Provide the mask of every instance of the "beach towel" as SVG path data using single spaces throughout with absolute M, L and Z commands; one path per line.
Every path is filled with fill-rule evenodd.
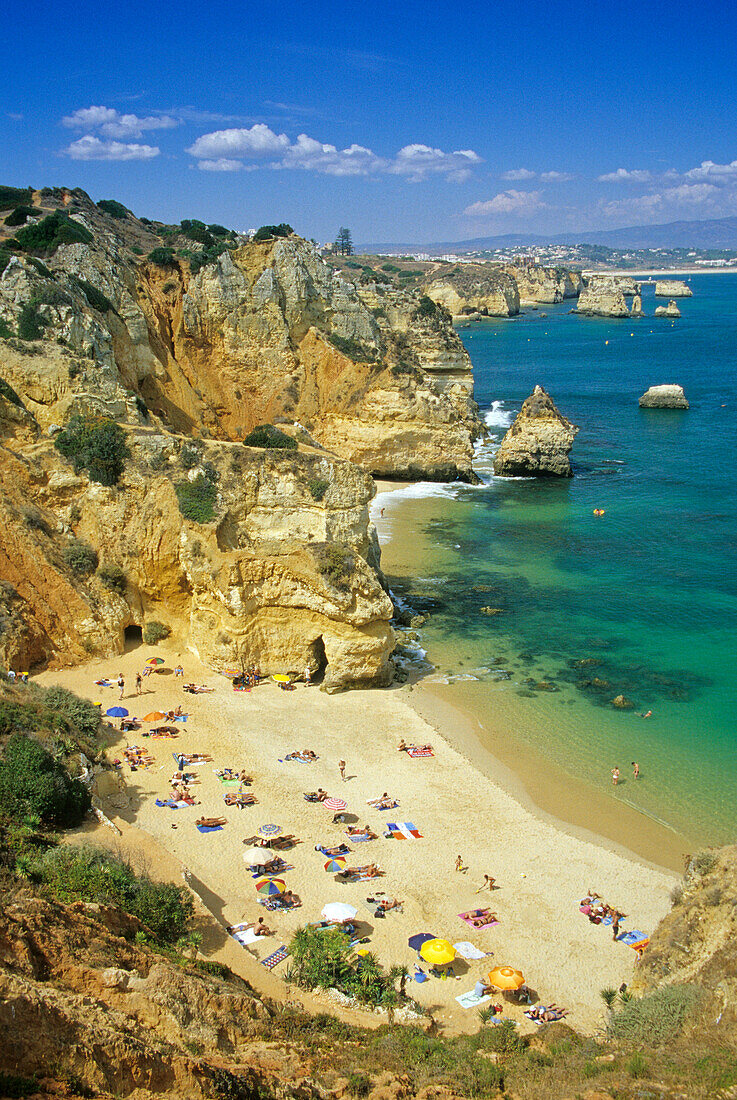
M 315 850 L 320 852 L 327 856 L 334 857 L 337 855 L 349 854 L 351 850 L 349 846 L 342 844 L 341 845 L 328 847 L 320 845 L 316 846 Z
M 185 759 L 185 765 L 187 768 L 201 765 L 211 761 L 197 755 L 199 754 L 185 754 L 172 752 L 172 756 L 178 768 L 180 754 L 190 757 L 195 757 L 192 759 Z
M 392 835 L 393 839 L 418 839 L 422 838 L 422 834 L 418 831 L 412 822 L 405 822 L 401 823 L 387 823 L 387 829 Z
M 645 933 L 639 930 L 633 930 L 621 934 L 617 937 L 617 941 L 632 947 L 635 949 L 649 941 L 649 936 Z
M 413 975 L 413 980 L 419 984 L 429 981 L 429 980 L 422 970 L 418 969 Z
M 463 941 L 453 944 L 455 951 L 464 958 L 470 960 L 475 960 L 484 958 L 493 953 L 480 951 L 475 945 L 468 941 Z
M 202 833 L 209 833 L 214 831 L 218 831 L 222 830 L 223 826 L 222 825 L 212 826 L 213 827 L 208 826 L 196 825 L 197 829 Z
M 498 924 L 498 920 L 490 915 L 474 915 L 474 911 L 458 914 L 459 918 L 476 930 L 484 930 Z
M 230 779 L 224 779 L 218 776 L 218 780 L 220 784 L 224 787 L 231 789 L 237 789 L 240 785 L 240 781 L 238 778 Z
M 231 936 L 244 947 L 249 945 L 258 941 L 261 937 L 257 936 L 253 928 L 239 930 L 231 930 Z
M 188 719 L 188 715 L 177 715 L 179 716 L 174 716 L 173 721 L 176 722 L 181 722 L 186 723 Z
M 434 753 L 432 749 L 424 747 L 421 748 L 417 747 L 415 748 L 409 748 L 407 751 L 407 755 L 412 758 L 418 758 L 433 757 Z
M 193 806 L 195 802 L 189 802 L 185 800 L 176 800 L 172 799 L 164 800 L 156 798 L 155 803 L 156 807 L 164 807 L 176 809 L 181 808 L 187 808 Z
M 365 842 L 375 838 L 373 838 L 367 834 L 353 835 L 346 833 L 346 836 L 348 836 L 352 843 Z
M 279 949 L 260 962 L 267 970 L 271 970 L 286 958 L 288 954 L 288 950 L 286 945 L 282 945 Z
M 475 994 L 474 990 L 467 992 L 455 997 L 456 1001 L 465 1009 L 475 1008 L 491 1000 L 491 996 L 488 994 L 480 997 Z

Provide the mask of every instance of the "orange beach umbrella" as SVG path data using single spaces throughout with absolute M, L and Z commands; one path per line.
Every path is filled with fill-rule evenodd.
M 162 712 L 158 711 L 154 711 L 144 716 L 143 721 L 148 722 L 160 721 L 166 718 L 166 715 Z
M 508 966 L 496 966 L 488 975 L 490 983 L 502 990 L 517 990 L 523 985 L 525 980 L 523 975 L 520 971 Z

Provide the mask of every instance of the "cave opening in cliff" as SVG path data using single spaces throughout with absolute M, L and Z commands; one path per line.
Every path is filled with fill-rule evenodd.
M 138 625 L 133 624 L 126 627 L 124 631 L 124 651 L 128 652 L 142 645 L 142 627 Z
M 319 636 L 316 640 L 311 643 L 309 663 L 312 670 L 312 682 L 320 683 L 324 678 L 325 671 L 327 667 L 327 659 L 323 637 Z

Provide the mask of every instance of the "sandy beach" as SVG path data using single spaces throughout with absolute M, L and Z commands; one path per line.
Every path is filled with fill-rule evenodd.
M 160 845 L 188 873 L 196 891 L 221 927 L 263 915 L 276 934 L 241 952 L 243 976 L 274 995 L 274 977 L 257 964 L 307 921 L 319 920 L 324 903 L 344 900 L 358 908 L 359 932 L 384 964 L 404 963 L 412 972 L 417 958 L 406 942 L 413 933 L 429 932 L 454 942 L 469 941 L 488 957 L 455 964 L 456 979 L 408 982 L 408 992 L 451 1029 L 475 1030 L 478 1017 L 455 1001 L 495 964 L 510 964 L 520 969 L 542 1001 L 567 1006 L 573 1026 L 592 1032 L 603 1020 L 599 990 L 631 980 L 636 956 L 630 948 L 614 941 L 608 927 L 592 925 L 579 911 L 579 900 L 591 889 L 629 916 L 622 928 L 650 931 L 667 910 L 675 874 L 574 832 L 527 808 L 444 739 L 439 710 L 432 726 L 410 705 L 411 687 L 330 696 L 301 684 L 287 693 L 270 681 L 249 692 L 234 692 L 229 681 L 173 647 L 157 647 L 167 665 L 144 681 L 144 695 L 134 696 L 134 674 L 154 651 L 139 647 L 118 658 L 37 676 L 40 684 L 59 684 L 109 707 L 118 704 L 118 688 L 95 688 L 94 680 L 123 672 L 128 686 L 122 705 L 136 716 L 181 705 L 190 713 L 176 740 L 143 738 L 136 732 L 122 735 L 112 719 L 108 759 L 121 759 L 125 745 L 143 744 L 156 760 L 150 768 L 133 771 L 124 763 L 119 769 L 120 789 L 104 799 L 102 809 L 123 827 L 152 838 L 151 858 Z M 288 913 L 267 913 L 258 903 L 252 876 L 242 860 L 243 840 L 271 821 L 301 840 L 285 857 L 292 868 L 284 876 L 287 886 L 302 899 L 302 907 Z M 176 810 L 156 807 L 155 798 L 166 797 L 175 767 L 173 749 L 211 754 L 214 761 L 195 767 L 197 807 Z M 378 840 L 353 845 L 324 805 L 305 802 L 303 793 L 321 787 L 348 803 L 348 811 L 379 834 Z M 349 843 L 351 866 L 375 862 L 385 874 L 372 882 L 345 884 L 323 869 L 325 858 L 314 846 Z M 225 806 L 215 768 L 247 769 L 258 804 L 241 810 Z M 495 910 L 499 923 L 483 932 L 470 928 L 458 914 L 483 905 Z M 376 920 L 369 898 L 380 892 L 403 901 L 403 908 Z M 171 670 L 181 658 L 186 678 L 215 688 L 211 694 L 189 696 Z M 421 839 L 383 839 L 387 821 L 414 823 Z M 435 756 L 415 759 L 396 749 L 400 738 L 419 744 L 432 743 Z M 194 825 L 200 815 L 227 817 L 223 830 L 202 835 Z M 401 806 L 383 813 L 366 804 L 387 790 Z M 287 752 L 308 748 L 320 757 L 315 763 L 282 762 Z M 476 893 L 486 873 L 496 878 L 496 890 Z M 507 1007 L 504 1013 L 524 1023 L 521 1007 Z M 459 854 L 468 870 L 458 873 L 453 868 Z M 346 781 L 340 779 L 338 760 L 346 760 Z

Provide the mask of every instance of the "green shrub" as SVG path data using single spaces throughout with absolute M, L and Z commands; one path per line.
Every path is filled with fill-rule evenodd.
M 377 356 L 377 352 L 373 349 L 352 338 L 345 338 L 335 334 L 330 334 L 328 338 L 331 344 L 339 351 L 348 358 L 355 362 L 372 362 L 376 360 Z
M 29 217 L 37 217 L 41 212 L 40 210 L 31 206 L 22 205 L 15 208 L 5 219 L 5 225 L 11 227 L 24 225 L 26 221 Z
M 31 200 L 32 188 L 17 188 L 4 185 L 0 187 L 0 210 L 10 209 L 22 203 L 26 203 Z
M 169 267 L 174 266 L 175 262 L 173 249 L 168 247 L 157 247 L 149 252 L 147 259 L 156 266 L 165 267 Z
M 233 232 L 219 224 L 215 223 L 208 226 L 209 232 L 214 236 L 228 236 Z
M 167 625 L 156 620 L 150 620 L 144 626 L 142 633 L 142 637 L 145 644 L 152 645 L 167 638 L 171 634 L 171 629 Z
M 156 883 L 146 875 L 136 874 L 130 863 L 108 852 L 90 847 L 63 846 L 49 850 L 33 866 L 34 873 L 58 900 L 68 904 L 79 900 L 119 906 L 139 919 L 149 928 L 158 942 L 173 945 L 185 932 L 194 910 L 191 897 L 186 889 L 170 883 Z
M 6 321 L 2 318 L 0 318 L 0 339 L 8 340 L 12 338 L 13 333 L 10 327 Z M 2 392 L 1 387 L 0 388 L 0 392 Z
M 634 1078 L 638 1079 L 646 1077 L 649 1071 L 648 1066 L 642 1053 L 637 1051 L 627 1062 L 626 1067 L 629 1074 Z
M 400 268 L 396 265 L 391 263 L 386 263 L 381 266 L 381 270 L 385 272 L 394 273 L 400 272 Z
M 144 250 L 137 246 L 134 245 L 130 247 L 130 252 L 137 256 L 141 256 L 144 255 Z
M 54 275 L 51 271 L 38 257 L 29 256 L 25 258 L 27 263 L 33 267 L 40 274 L 45 278 L 52 280 L 56 277 Z
M 185 469 L 191 469 L 199 465 L 202 460 L 202 450 L 197 444 L 191 443 L 186 443 L 181 447 L 180 458 L 180 464 Z
M 717 861 L 717 856 L 715 852 L 711 850 L 706 849 L 697 852 L 692 861 L 693 868 L 701 876 L 705 875 L 712 870 Z
M 205 246 L 205 249 L 212 248 L 215 244 L 215 239 L 208 230 L 204 223 L 197 221 L 184 219 L 181 224 L 181 229 L 183 234 L 190 239 Z
M 112 564 L 101 566 L 98 571 L 98 576 L 105 587 L 124 596 L 127 586 L 127 576 L 119 566 Z
M 193 481 L 184 481 L 177 484 L 175 488 L 181 514 L 187 518 L 198 523 L 207 523 L 213 520 L 215 516 L 215 511 L 214 507 L 217 496 L 217 486 L 210 480 L 201 474 Z
M 332 543 L 316 548 L 316 556 L 318 567 L 322 575 L 337 588 L 346 590 L 355 571 L 355 563 L 353 553 L 349 547 Z
M 88 576 L 98 567 L 98 556 L 94 548 L 82 540 L 74 539 L 62 550 L 62 555 L 66 564 L 74 574 L 80 577 Z
M 16 392 L 4 379 L 0 378 L 0 394 L 7 400 L 20 408 L 24 408 L 23 403 Z
M 313 478 L 308 481 L 308 487 L 314 500 L 321 501 L 324 497 L 330 485 L 330 481 L 326 479 Z
M 3 247 L 0 247 L 0 275 L 4 272 L 10 261 L 12 254 Z M 1 242 L 4 245 L 8 242 Z
M 86 281 L 76 276 L 70 276 L 70 280 L 84 295 L 89 305 L 100 313 L 117 312 L 111 300 L 101 291 L 93 285 Z
M 287 237 L 295 232 L 289 224 L 281 223 L 278 225 L 265 225 L 260 227 L 255 234 L 253 238 L 254 241 L 266 241 L 274 238 Z
M 52 254 L 60 245 L 74 243 L 90 244 L 94 238 L 86 227 L 73 220 L 66 214 L 58 210 L 43 219 L 37 224 L 27 226 L 19 230 L 16 238 L 23 250 L 30 252 L 39 252 L 43 254 Z
M 347 1091 L 353 1096 L 361 1098 L 368 1096 L 372 1087 L 371 1079 L 365 1074 L 359 1071 L 354 1071 L 348 1074 L 347 1087 Z
M 77 414 L 71 418 L 65 429 L 56 435 L 54 445 L 63 455 L 72 461 L 76 472 L 86 469 L 92 480 L 107 486 L 115 485 L 123 471 L 125 460 L 129 455 L 123 428 L 108 417 L 86 414 Z
M 76 826 L 83 819 L 91 804 L 89 790 L 80 780 L 72 778 L 66 771 L 38 741 L 24 733 L 13 733 L 0 760 L 0 803 L 5 813 L 16 819 L 31 815 L 38 817 L 45 825 Z
M 92 703 L 59 686 L 55 686 L 43 691 L 41 699 L 45 713 L 50 714 L 54 724 L 67 723 L 88 739 L 94 741 L 100 732 L 101 722 L 100 710 Z
M 128 215 L 128 210 L 122 204 L 115 200 L 99 200 L 96 205 L 100 209 L 115 219 L 125 219 Z
M 18 337 L 22 340 L 31 342 L 39 339 L 42 337 L 46 322 L 39 313 L 35 302 L 32 301 L 27 303 L 22 308 L 18 320 Z
M 660 988 L 642 998 L 629 1000 L 612 1016 L 608 1024 L 608 1030 L 611 1036 L 639 1046 L 654 1046 L 671 1042 L 680 1032 L 688 1017 L 693 1014 L 702 996 L 700 989 L 693 985 L 671 985 Z
M 14 1100 L 32 1095 L 38 1093 L 39 1089 L 39 1084 L 36 1078 L 31 1078 L 0 1072 L 0 1096 Z
M 437 312 L 437 308 L 436 304 L 431 298 L 426 295 L 422 295 L 420 299 L 419 305 L 415 313 L 416 318 L 423 318 L 434 317 Z
M 265 424 L 255 427 L 244 439 L 242 443 L 246 446 L 270 449 L 276 449 L 297 450 L 298 446 L 296 440 L 271 424 Z
M 350 936 L 337 929 L 319 932 L 312 928 L 302 928 L 296 932 L 289 947 L 291 962 L 290 978 L 303 988 L 336 988 L 365 1003 L 391 1005 L 397 1003 L 398 997 L 394 987 L 393 976 L 385 971 L 371 953 L 358 958 L 352 953 Z

